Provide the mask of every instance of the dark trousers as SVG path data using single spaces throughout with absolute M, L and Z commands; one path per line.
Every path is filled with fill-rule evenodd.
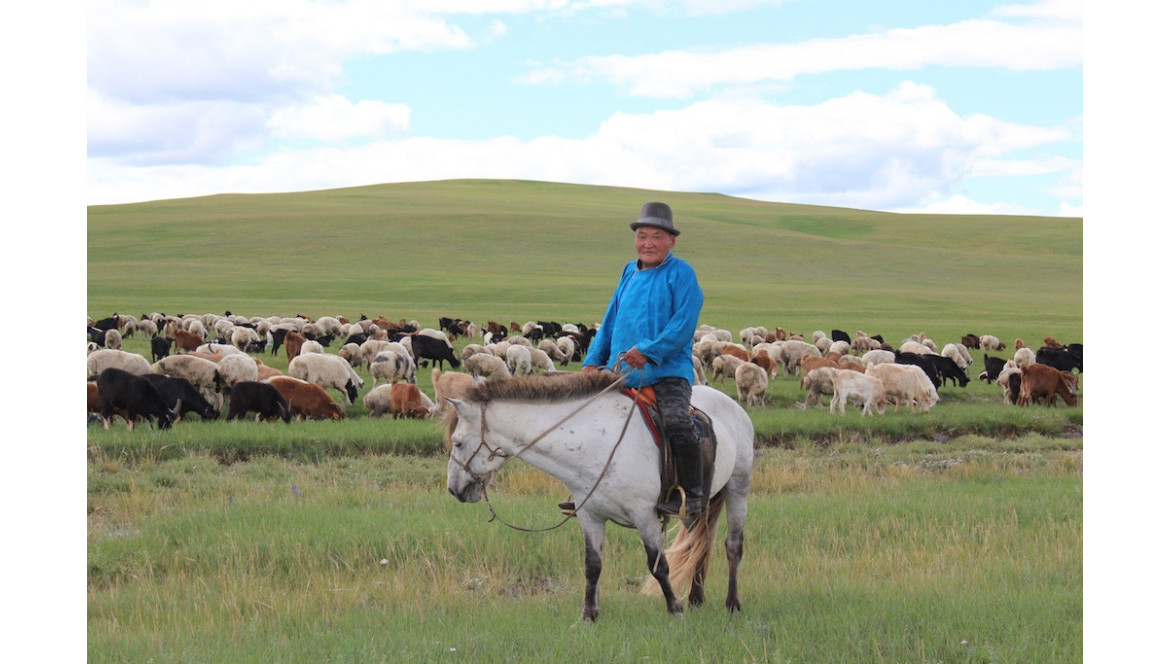
M 680 447 L 697 448 L 699 443 L 691 423 L 690 408 L 692 389 L 689 381 L 681 378 L 666 378 L 653 385 L 657 402 L 662 417 L 664 432 L 674 450 Z

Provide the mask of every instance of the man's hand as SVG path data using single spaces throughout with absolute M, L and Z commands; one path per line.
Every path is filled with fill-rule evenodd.
M 588 365 L 581 368 L 584 373 L 593 373 L 598 371 L 597 365 Z
M 635 369 L 642 369 L 645 364 L 647 364 L 648 360 L 636 347 L 634 347 L 625 352 L 622 358 L 624 362 Z

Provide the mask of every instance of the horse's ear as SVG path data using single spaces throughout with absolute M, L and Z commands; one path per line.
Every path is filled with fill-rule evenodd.
M 465 418 L 474 413 L 474 408 L 466 402 L 456 398 L 449 397 L 445 400 L 454 407 L 459 416 Z

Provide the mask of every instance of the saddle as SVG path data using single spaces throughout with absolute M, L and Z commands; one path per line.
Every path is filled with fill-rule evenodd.
M 622 393 L 634 400 L 656 444 L 661 451 L 660 458 L 660 501 L 666 501 L 672 491 L 676 491 L 679 483 L 677 468 L 671 446 L 663 444 L 663 430 L 662 419 L 653 386 L 645 386 L 637 390 L 627 387 L 621 389 Z M 691 424 L 700 446 L 703 469 L 703 484 L 704 502 L 709 503 L 717 444 L 712 422 L 710 416 L 692 404 L 689 409 Z

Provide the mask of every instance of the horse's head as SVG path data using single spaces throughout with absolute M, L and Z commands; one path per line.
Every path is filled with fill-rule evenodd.
M 490 442 L 491 435 L 484 425 L 484 410 L 477 404 L 456 399 L 447 399 L 453 408 L 449 409 L 446 418 L 446 427 L 449 452 L 447 490 L 461 502 L 477 502 L 482 498 L 487 485 L 492 481 L 496 470 L 506 461 L 508 455 Z

